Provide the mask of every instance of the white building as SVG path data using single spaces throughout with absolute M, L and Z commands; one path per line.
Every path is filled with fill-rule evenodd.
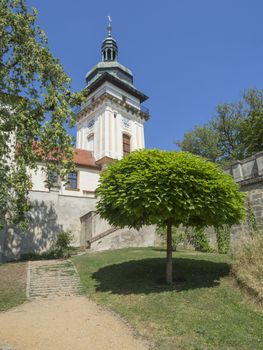
M 118 55 L 118 47 L 116 41 L 111 34 L 111 26 L 109 23 L 108 30 L 108 35 L 102 44 L 102 61 L 87 73 L 86 78 L 88 95 L 86 100 L 80 107 L 78 114 L 77 124 L 76 147 L 74 159 L 78 172 L 70 174 L 68 184 L 61 183 L 59 189 L 60 195 L 85 196 L 94 197 L 101 169 L 108 163 L 115 159 L 120 159 L 125 155 L 135 150 L 144 148 L 144 123 L 149 117 L 148 110 L 140 104 L 149 98 L 133 86 L 133 76 L 132 72 L 117 61 Z M 45 174 L 41 172 L 39 166 L 39 172 L 35 173 L 32 172 L 33 186 L 33 191 L 49 191 L 45 183 Z
M 51 189 L 46 186 L 46 175 L 40 163 L 37 171 L 31 171 L 33 186 L 29 195 L 34 207 L 32 211 L 32 224 L 28 232 L 24 236 L 17 232 L 11 237 L 7 237 L 2 245 L 2 249 L 6 258 L 18 257 L 22 252 L 41 251 L 48 249 L 59 231 L 69 230 L 74 234 L 76 246 L 87 246 L 87 240 L 92 249 L 102 249 L 117 248 L 127 246 L 145 246 L 154 244 L 154 229 L 148 228 L 138 231 L 126 229 L 122 230 L 111 227 L 94 213 L 97 199 L 95 193 L 98 184 L 100 173 L 107 164 L 135 150 L 144 148 L 144 124 L 149 117 L 148 110 L 141 105 L 148 97 L 133 86 L 133 73 L 118 62 L 118 48 L 116 40 L 112 37 L 110 22 L 107 36 L 103 42 L 101 50 L 102 61 L 87 73 L 86 78 L 87 100 L 80 106 L 77 116 L 77 124 L 76 147 L 74 157 L 76 172 L 69 174 L 67 182 L 60 182 L 58 178 L 54 178 L 54 185 Z M 0 243 L 0 256 L 1 254 L 1 241 Z

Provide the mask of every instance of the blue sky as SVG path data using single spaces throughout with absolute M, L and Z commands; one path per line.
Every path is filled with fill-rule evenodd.
M 37 7 L 39 14 L 39 24 L 48 36 L 50 48 L 55 56 L 59 58 L 66 72 L 72 79 L 72 90 L 79 90 L 85 86 L 85 75 L 100 59 L 100 45 L 106 35 L 107 19 L 108 14 L 112 16 L 113 35 L 119 44 L 119 61 L 133 71 L 135 86 L 150 97 L 144 104 L 150 109 L 151 118 L 145 125 L 146 148 L 176 149 L 174 141 L 182 139 L 184 133 L 189 131 L 196 125 L 201 125 L 210 119 L 215 115 L 215 108 L 217 104 L 237 101 L 244 90 L 251 87 L 262 89 L 263 67 L 263 0 L 173 0 L 154 1 L 146 0 L 106 0 L 93 1 L 83 0 L 28 0 L 28 5 Z

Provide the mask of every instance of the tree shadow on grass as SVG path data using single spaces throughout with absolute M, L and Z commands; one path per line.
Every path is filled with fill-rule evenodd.
M 229 274 L 230 269 L 230 265 L 226 263 L 213 262 L 205 260 L 198 260 L 186 258 L 180 258 L 174 259 L 174 272 L 173 270 L 174 283 L 171 285 L 165 285 L 165 276 L 166 262 L 165 258 L 150 258 L 152 259 L 133 260 L 117 264 L 106 266 L 93 273 L 92 277 L 96 282 L 96 291 L 105 292 L 110 292 L 113 294 L 142 294 L 157 293 L 174 290 L 179 291 L 200 288 L 214 287 L 219 285 L 220 278 Z

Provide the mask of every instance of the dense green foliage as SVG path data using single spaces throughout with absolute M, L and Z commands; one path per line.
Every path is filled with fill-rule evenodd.
M 155 224 L 159 227 L 167 227 L 167 258 L 166 277 L 167 283 L 172 283 L 172 227 L 182 225 L 186 227 L 196 227 L 200 229 L 209 226 L 219 227 L 225 224 L 232 225 L 241 221 L 244 215 L 243 194 L 238 191 L 238 187 L 230 175 L 225 174 L 217 165 L 193 154 L 181 152 L 168 152 L 156 150 L 140 150 L 133 153 L 112 165 L 102 173 L 99 186 L 97 192 L 100 198 L 97 207 L 99 214 L 113 225 L 122 227 L 127 226 L 138 229 L 144 225 Z
M 215 118 L 203 126 L 198 126 L 192 131 L 185 134 L 182 141 L 176 143 L 183 151 L 188 151 L 194 154 L 200 155 L 205 157 L 212 161 L 219 162 L 225 164 L 231 160 L 242 159 L 263 150 L 263 90 L 250 89 L 244 93 L 241 101 L 237 103 L 228 103 L 217 106 L 216 114 Z
M 139 228 L 143 225 L 156 224 L 162 227 L 166 226 L 167 221 L 171 222 L 174 227 L 182 224 L 186 227 L 193 226 L 203 227 L 208 225 L 213 226 L 220 226 L 226 223 L 231 225 L 240 221 L 244 215 L 243 202 L 243 194 L 238 191 L 238 186 L 229 175 L 225 174 L 218 166 L 200 157 L 184 152 L 168 152 L 156 150 L 143 150 L 133 152 L 128 156 L 112 165 L 102 173 L 99 186 L 97 192 L 100 197 L 97 208 L 102 217 L 108 219 L 111 224 L 122 227 L 126 226 Z
M 178 251 L 174 260 L 174 278 L 178 283 L 171 286 L 164 284 L 163 271 L 165 267 L 165 250 L 156 249 L 142 249 L 135 248 L 129 249 L 110 251 L 74 257 L 74 262 L 80 274 L 83 292 L 98 303 L 119 314 L 133 327 L 137 334 L 147 338 L 153 345 L 152 349 L 165 350 L 208 350 L 228 349 L 233 350 L 261 350 L 263 344 L 262 327 L 263 317 L 262 313 L 254 311 L 252 307 L 246 303 L 229 272 L 231 265 L 230 257 L 226 255 Z
M 73 152 L 71 139 L 66 130 L 66 126 L 72 126 L 74 122 L 74 114 L 71 109 L 83 99 L 82 94 L 70 94 L 70 80 L 64 72 L 62 67 L 58 60 L 54 58 L 48 48 L 47 39 L 43 31 L 36 25 L 37 13 L 36 9 L 29 10 L 24 0 L 1 0 L 0 5 L 0 179 L 0 224 L 7 220 L 13 223 L 18 223 L 24 220 L 29 206 L 27 199 L 27 192 L 31 185 L 31 180 L 25 168 L 29 167 L 35 169 L 37 161 L 45 159 L 48 169 L 58 171 L 62 177 L 73 168 L 72 156 Z M 35 140 L 41 141 L 41 146 L 33 147 Z

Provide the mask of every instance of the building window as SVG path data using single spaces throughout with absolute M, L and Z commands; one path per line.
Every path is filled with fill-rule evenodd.
M 129 154 L 131 150 L 130 149 L 130 143 L 131 137 L 129 135 L 125 134 L 123 134 L 123 154 L 124 156 Z
M 87 150 L 92 151 L 90 152 L 94 152 L 94 134 L 90 135 L 89 134 L 87 141 Z
M 59 175 L 57 171 L 53 170 L 49 170 L 47 174 L 47 187 L 50 188 L 55 187 L 59 187 Z
M 66 188 L 69 190 L 77 190 L 78 188 L 78 173 L 76 172 L 71 172 L 70 174 L 69 172 L 67 186 Z

